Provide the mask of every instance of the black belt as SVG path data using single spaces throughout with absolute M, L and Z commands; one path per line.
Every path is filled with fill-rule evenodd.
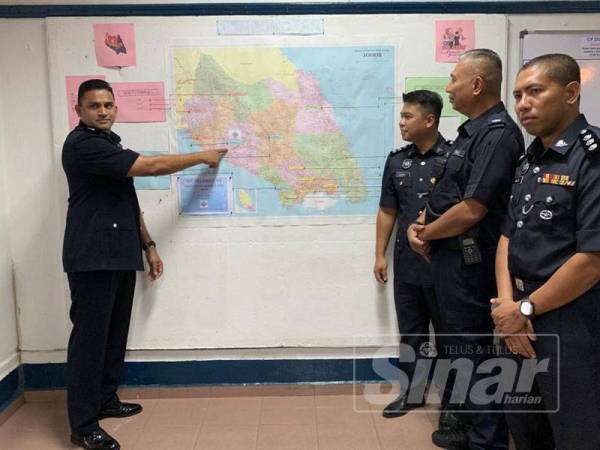
M 547 282 L 545 281 L 536 281 L 524 280 L 513 276 L 513 284 L 515 289 L 526 294 L 531 294 Z
M 441 248 L 449 250 L 453 250 L 457 251 L 461 250 L 461 249 L 458 238 L 448 238 L 444 239 L 436 240 L 432 242 L 433 246 L 437 248 Z

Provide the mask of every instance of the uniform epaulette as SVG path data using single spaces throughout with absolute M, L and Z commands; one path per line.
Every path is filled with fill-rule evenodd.
M 504 117 L 500 115 L 492 115 L 489 120 L 488 124 L 490 129 L 491 128 L 504 128 L 506 125 L 506 121 Z
M 594 154 L 598 151 L 600 143 L 600 139 L 594 130 L 589 127 L 580 131 L 579 138 L 581 144 L 586 151 L 586 154 Z
M 390 152 L 391 155 L 394 155 L 402 152 L 408 149 L 412 144 L 408 144 L 400 148 L 395 149 Z

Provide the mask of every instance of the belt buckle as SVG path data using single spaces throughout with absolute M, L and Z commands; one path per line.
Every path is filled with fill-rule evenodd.
M 519 279 L 520 278 L 515 278 L 515 285 L 518 291 L 524 292 L 524 285 L 523 280 Z

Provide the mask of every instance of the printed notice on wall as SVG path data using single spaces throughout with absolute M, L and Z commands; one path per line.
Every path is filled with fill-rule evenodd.
M 94 41 L 97 64 L 102 67 L 124 67 L 136 65 L 136 53 L 134 23 L 114 23 L 112 24 L 94 24 Z
M 436 62 L 457 62 L 460 55 L 466 51 L 473 49 L 475 46 L 475 29 L 473 20 L 438 20 L 436 23 Z
M 200 174 L 179 176 L 178 185 L 180 208 L 181 214 L 188 215 L 220 215 L 232 213 L 232 178 L 231 174 L 219 174 L 204 173 Z
M 168 102 L 165 98 L 163 82 L 120 82 L 111 84 L 115 95 L 115 102 L 118 107 L 117 122 L 166 122 L 166 110 L 168 106 Z
M 92 79 L 105 79 L 104 75 L 86 75 L 82 76 L 66 76 L 66 85 L 67 99 L 68 111 L 69 129 L 73 129 L 79 122 L 79 118 L 75 110 L 75 106 L 77 103 L 77 98 L 79 85 L 85 81 Z
M 597 35 L 588 35 L 582 38 L 581 42 L 580 57 L 586 59 L 600 59 L 600 34 Z

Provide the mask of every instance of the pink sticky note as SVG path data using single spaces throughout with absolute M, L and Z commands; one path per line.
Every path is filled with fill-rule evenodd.
M 94 24 L 94 39 L 97 64 L 102 67 L 117 67 L 136 66 L 135 32 L 133 23 L 115 23 L 113 24 Z
M 90 79 L 100 79 L 105 80 L 104 75 L 88 75 L 84 76 L 66 76 L 66 84 L 67 98 L 68 110 L 69 128 L 72 129 L 78 124 L 79 120 L 76 112 L 74 108 L 77 103 L 77 96 L 79 85 L 83 82 Z
M 438 20 L 436 23 L 436 62 L 457 62 L 459 57 L 463 52 L 475 48 L 475 29 L 473 20 Z
M 118 108 L 117 118 L 116 122 L 166 122 L 166 114 L 165 112 L 168 107 L 168 99 L 164 98 L 164 82 L 120 82 L 111 84 L 115 95 L 115 102 Z

